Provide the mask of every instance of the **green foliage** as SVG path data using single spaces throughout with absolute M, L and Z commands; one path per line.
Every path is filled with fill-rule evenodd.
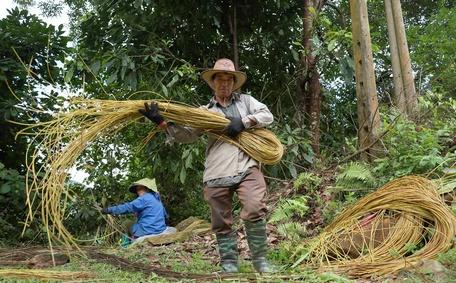
M 96 275 L 95 281 L 101 280 L 105 281 L 114 282 L 169 282 L 168 280 L 161 278 L 154 274 L 147 276 L 140 272 L 124 271 L 117 268 L 109 264 L 99 263 L 95 261 L 89 261 L 83 258 L 73 257 L 69 263 L 59 267 L 53 269 L 55 270 L 76 271 L 85 271 L 90 272 Z
M 409 254 L 415 253 L 419 248 L 418 247 L 415 243 L 409 243 L 411 242 L 407 243 L 404 247 L 404 251 Z
M 340 171 L 336 178 L 336 182 L 335 187 L 336 190 L 346 190 L 350 191 L 353 190 L 368 189 L 373 188 L 376 183 L 371 171 L 368 165 L 357 162 L 351 162 L 341 166 Z
M 289 178 L 296 178 L 298 174 L 298 169 L 303 167 L 297 164 L 310 165 L 314 163 L 314 153 L 312 150 L 309 140 L 307 139 L 308 133 L 304 128 L 298 126 L 294 128 L 290 124 L 286 123 L 283 127 L 278 124 L 274 125 L 272 129 L 278 136 L 285 148 L 285 152 L 281 162 L 279 164 L 266 168 L 267 172 L 276 177 Z
M 440 254 L 437 259 L 443 264 L 447 266 L 449 269 L 454 270 L 455 270 L 456 266 L 456 248 L 453 248 L 444 253 Z
M 428 84 L 435 90 L 440 92 L 447 93 L 449 97 L 456 91 L 456 65 L 453 57 L 456 51 L 456 7 L 438 7 L 437 11 L 428 19 L 428 24 L 424 26 L 420 25 L 413 26 L 410 30 L 410 44 L 414 50 L 411 54 L 412 60 L 419 64 L 421 68 L 421 74 L 429 78 Z
M 372 165 L 358 162 L 351 162 L 340 166 L 335 185 L 331 189 L 336 192 L 335 199 L 326 203 L 322 211 L 325 224 L 329 223 L 341 210 L 372 190 L 383 185 L 389 181 L 405 175 L 432 173 L 432 177 L 439 177 L 445 174 L 456 160 L 456 151 L 452 147 L 454 143 L 455 123 L 454 112 L 456 104 L 454 99 L 447 99 L 443 96 L 434 93 L 430 93 L 420 99 L 420 106 L 424 114 L 417 123 L 401 118 L 396 118 L 395 113 L 390 114 L 389 121 L 385 117 L 384 128 L 389 130 L 383 138 L 382 143 L 386 149 L 386 157 L 375 159 Z M 453 185 L 450 181 L 445 189 L 450 189 Z
M 300 173 L 296 179 L 293 184 L 293 188 L 296 190 L 302 187 L 306 188 L 306 191 L 310 191 L 311 192 L 315 191 L 320 184 L 321 182 L 321 178 L 310 172 L 302 172 L 304 173 Z
M 270 221 L 272 223 L 276 223 L 284 221 L 289 221 L 295 216 L 299 217 L 303 217 L 307 213 L 309 208 L 307 204 L 307 196 L 301 196 L 291 199 L 281 200 L 277 207 L 271 216 Z
M 277 228 L 278 233 L 283 236 L 292 241 L 296 241 L 303 238 L 306 234 L 306 229 L 301 223 L 297 222 L 287 222 L 278 225 Z
M 21 122 L 25 123 L 48 117 L 46 111 L 58 109 L 57 94 L 53 91 L 44 91 L 43 88 L 51 82 L 59 82 L 61 70 L 57 65 L 58 60 L 63 62 L 68 38 L 63 35 L 63 26 L 56 28 L 52 25 L 48 26 L 36 16 L 28 13 L 28 11 L 15 8 L 9 11 L 8 15 L 0 21 L 0 128 L 0 160 L 7 168 L 14 169 L 23 174 L 25 170 L 24 164 L 28 140 L 22 136 L 15 138 L 15 134 L 22 127 L 8 121 Z M 23 109 L 25 105 L 43 111 L 40 115 L 32 114 Z M 28 76 L 27 68 L 34 73 L 33 79 Z M 21 60 L 27 65 L 22 65 Z
M 279 242 L 275 249 L 270 249 L 268 252 L 267 257 L 272 261 L 281 265 L 288 265 L 291 257 L 296 246 L 295 242 L 286 240 Z
M 22 231 L 22 226 L 18 226 L 17 224 L 24 219 L 25 215 L 24 207 L 25 197 L 25 180 L 24 176 L 19 174 L 16 170 L 6 168 L 0 161 L 0 225 L 2 228 L 0 231 L 0 239 L 10 239 L 10 241 L 17 239 Z
M 411 174 L 420 174 L 428 172 L 436 168 L 435 174 L 442 174 L 442 169 L 456 159 L 454 153 L 445 154 L 444 150 L 445 146 L 442 142 L 451 133 L 449 128 L 445 127 L 432 128 L 418 125 L 412 122 L 402 119 L 398 119 L 385 136 L 383 142 L 387 149 L 387 157 L 376 159 L 374 163 L 373 171 L 376 175 L 381 177 L 381 184 L 398 177 Z M 385 120 L 385 128 L 390 124 Z
M 202 189 L 202 174 L 204 170 L 204 157 L 206 138 L 201 138 L 201 141 L 191 144 L 181 144 L 165 145 L 164 136 L 161 137 L 148 144 L 142 157 L 143 168 L 147 168 L 151 165 L 151 176 L 154 176 L 159 184 L 159 189 L 162 194 L 162 198 L 171 216 L 170 222 L 175 223 L 190 216 L 199 217 L 203 219 L 208 219 L 209 214 L 209 208 L 203 198 Z M 137 174 L 141 172 L 135 172 L 131 174 Z
M 206 260 L 204 258 L 203 254 L 197 252 L 190 255 L 191 259 L 187 262 L 178 260 L 171 261 L 171 266 L 173 271 L 178 272 L 204 273 L 208 273 L 215 272 L 219 271 L 219 266 L 212 264 Z M 167 265 L 170 263 L 162 263 Z

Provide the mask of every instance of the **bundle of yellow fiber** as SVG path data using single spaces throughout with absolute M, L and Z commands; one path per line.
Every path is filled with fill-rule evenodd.
M 340 214 L 320 235 L 306 243 L 308 249 L 306 254 L 301 259 L 311 266 L 343 272 L 355 278 L 365 278 L 379 276 L 395 272 L 403 268 L 416 265 L 422 260 L 433 258 L 438 254 L 448 250 L 456 233 L 456 220 L 455 216 L 442 200 L 437 191 L 437 187 L 434 182 L 418 176 L 408 176 L 394 180 L 372 193 L 363 198 Z
M 32 222 L 36 212 L 40 211 L 43 223 L 47 230 L 48 238 L 52 248 L 53 239 L 68 247 L 78 247 L 77 243 L 68 230 L 62 224 L 64 219 L 67 194 L 64 194 L 64 184 L 70 170 L 89 143 L 100 137 L 110 135 L 143 117 L 138 111 L 144 107 L 145 100 L 116 101 L 112 100 L 75 99 L 71 101 L 72 111 L 60 113 L 51 121 L 28 125 L 29 126 L 19 133 L 34 136 L 40 144 L 33 153 L 28 152 L 29 159 L 27 185 L 27 199 L 28 213 L 26 224 Z M 283 154 L 283 146 L 273 133 L 265 129 L 251 129 L 244 131 L 234 140 L 222 134 L 223 129 L 228 125 L 229 120 L 217 114 L 202 108 L 197 108 L 162 100 L 152 100 L 157 103 L 162 114 L 166 118 L 180 124 L 200 129 L 204 132 L 236 145 L 252 157 L 260 162 L 267 164 L 273 164 L 279 162 Z M 41 158 L 45 156 L 44 165 L 38 169 L 34 167 L 35 159 Z M 38 209 L 35 204 L 37 194 L 41 200 Z M 148 137 L 149 140 L 157 130 L 153 130 Z M 28 132 L 31 128 L 36 131 Z
M 158 105 L 161 112 L 164 117 L 179 124 L 203 130 L 209 134 L 215 135 L 219 138 L 236 145 L 256 160 L 262 163 L 269 165 L 275 164 L 279 162 L 283 154 L 283 147 L 280 141 L 271 131 L 263 128 L 252 129 L 242 132 L 234 140 L 222 134 L 223 129 L 231 122 L 227 118 L 203 108 L 190 107 L 179 103 L 159 100 L 154 100 Z M 123 117 L 133 120 L 143 117 L 137 110 L 144 107 L 144 103 L 149 101 L 140 100 L 130 101 L 98 100 L 74 100 L 75 105 L 83 105 L 89 113 L 78 113 L 81 115 L 94 115 L 113 116 L 119 118 Z

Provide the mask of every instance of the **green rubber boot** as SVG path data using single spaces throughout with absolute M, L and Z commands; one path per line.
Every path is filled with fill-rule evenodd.
M 220 264 L 223 272 L 228 273 L 239 273 L 238 255 L 237 238 L 236 232 L 232 232 L 228 234 L 216 234 L 219 249 L 220 259 L 221 259 Z
M 267 249 L 266 223 L 266 222 L 264 220 L 260 220 L 255 222 L 244 221 L 249 246 L 252 258 L 252 262 L 254 267 L 257 272 L 264 273 L 272 273 L 277 271 L 277 269 L 267 261 L 266 257 Z

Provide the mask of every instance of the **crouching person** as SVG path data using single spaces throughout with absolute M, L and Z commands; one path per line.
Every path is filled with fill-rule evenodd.
M 137 217 L 137 221 L 128 228 L 128 234 L 133 241 L 145 238 L 148 236 L 160 235 L 162 234 L 175 232 L 177 230 L 172 227 L 167 227 L 166 223 L 167 213 L 161 201 L 156 184 L 155 179 L 145 178 L 133 183 L 129 187 L 129 191 L 137 195 L 136 199 L 130 202 L 123 204 L 112 206 L 102 209 L 103 214 L 121 215 L 134 213 Z

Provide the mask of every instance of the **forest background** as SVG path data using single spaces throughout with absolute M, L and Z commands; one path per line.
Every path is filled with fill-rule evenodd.
M 309 236 L 326 224 L 346 205 L 390 180 L 404 175 L 419 174 L 434 178 L 455 171 L 456 153 L 456 2 L 448 0 L 401 1 L 420 110 L 413 119 L 401 115 L 395 108 L 390 54 L 383 0 L 368 1 L 376 84 L 383 135 L 379 141 L 384 153 L 369 157 L 369 164 L 359 158 L 357 136 L 358 129 L 350 9 L 348 1 L 255 1 L 235 0 L 213 1 L 98 1 L 64 0 L 44 1 L 18 0 L 19 7 L 8 11 L 8 15 L 0 21 L 0 237 L 3 243 L 44 241 L 46 237 L 39 221 L 27 228 L 22 236 L 25 207 L 26 152 L 31 138 L 15 134 L 23 127 L 10 122 L 31 123 L 50 119 L 54 113 L 71 109 L 68 98 L 78 95 L 95 99 L 158 99 L 142 91 L 156 91 L 162 98 L 197 106 L 206 104 L 212 93 L 198 75 L 201 71 L 212 66 L 217 58 L 226 57 L 234 60 L 239 69 L 247 73 L 248 80 L 242 91 L 252 95 L 268 106 L 276 118 L 272 128 L 287 149 L 280 164 L 263 168 L 273 194 L 294 183 L 292 192 L 281 199 L 270 221 L 279 223 L 279 232 L 290 237 Z M 131 199 L 126 189 L 131 182 L 144 177 L 155 177 L 173 224 L 191 215 L 208 219 L 209 211 L 202 197 L 201 184 L 204 161 L 204 139 L 192 145 L 166 145 L 163 133 L 141 150 L 140 141 L 153 126 L 146 121 L 92 143 L 77 163 L 77 170 L 89 174 L 83 182 L 67 181 L 66 192 L 70 199 L 66 226 L 79 237 L 91 238 L 103 222 L 100 214 L 93 208 L 94 203 L 106 205 Z M 32 6 L 41 8 L 42 16 L 57 16 L 68 6 L 69 27 L 49 25 L 28 11 Z

